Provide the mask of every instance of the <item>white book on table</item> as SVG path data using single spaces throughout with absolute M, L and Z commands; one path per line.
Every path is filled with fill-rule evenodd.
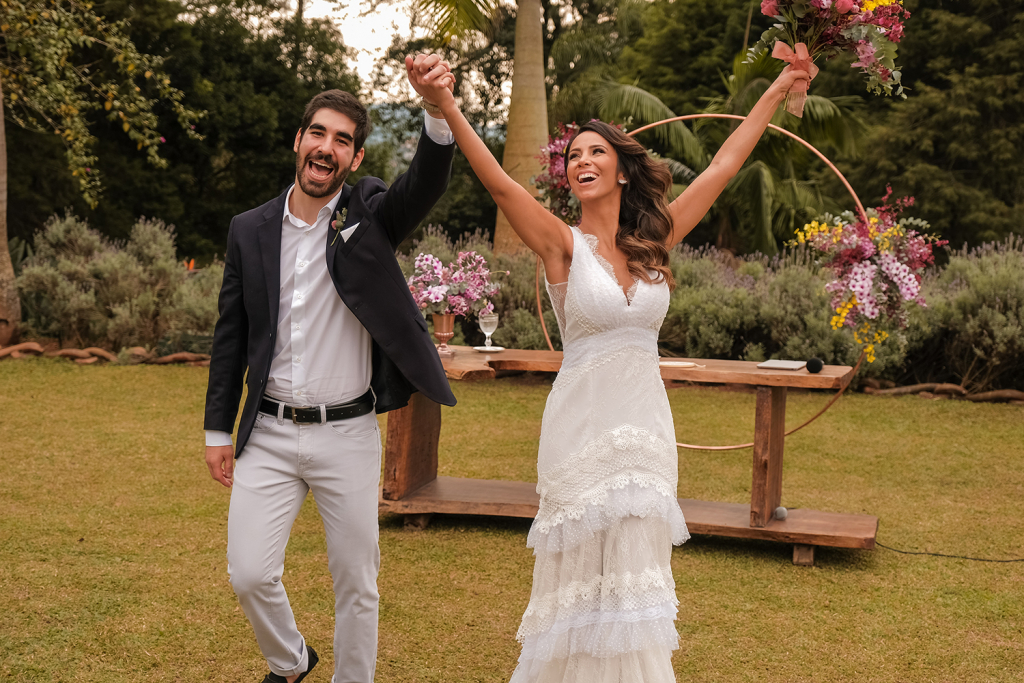
M 806 361 L 784 360 L 768 360 L 757 365 L 758 368 L 762 369 L 785 370 L 796 370 L 803 369 L 806 365 Z

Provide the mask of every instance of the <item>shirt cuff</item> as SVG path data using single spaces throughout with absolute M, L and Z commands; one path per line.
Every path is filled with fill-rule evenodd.
M 436 118 L 424 112 L 425 122 L 425 131 L 428 137 L 434 142 L 440 145 L 450 145 L 454 143 L 454 136 L 446 120 L 442 118 Z
M 206 447 L 233 446 L 232 441 L 231 434 L 223 431 L 209 430 L 205 430 Z

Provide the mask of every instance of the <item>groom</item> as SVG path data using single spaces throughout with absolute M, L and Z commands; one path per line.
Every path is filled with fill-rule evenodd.
M 378 178 L 364 177 L 353 186 L 343 182 L 360 165 L 370 124 L 367 110 L 349 93 L 330 89 L 308 102 L 295 141 L 296 183 L 276 199 L 232 219 L 228 234 L 219 318 L 215 329 L 205 414 L 206 462 L 214 479 L 231 489 L 227 548 L 229 577 L 271 670 L 263 683 L 300 682 L 319 660 L 298 630 L 281 580 L 288 536 L 307 492 L 312 490 L 325 527 L 329 566 L 336 598 L 333 683 L 371 683 L 375 671 L 379 598 L 376 584 L 379 562 L 377 507 L 380 466 L 380 435 L 375 415 L 405 406 L 414 390 L 445 406 L 455 402 L 423 318 L 414 303 L 393 253 L 447 189 L 454 149 L 452 133 L 438 113 L 428 114 L 411 167 L 388 188 Z M 453 79 L 437 56 L 419 56 L 411 65 L 408 78 L 418 92 L 431 79 Z M 248 391 L 238 428 L 237 448 L 232 448 L 231 437 L 245 380 Z

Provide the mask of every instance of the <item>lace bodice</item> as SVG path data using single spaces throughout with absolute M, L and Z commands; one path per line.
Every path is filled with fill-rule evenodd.
M 669 295 L 667 284 L 663 282 L 649 284 L 635 277 L 632 285 L 625 294 L 617 279 L 612 265 L 597 252 L 598 241 L 595 236 L 583 233 L 573 226 L 574 247 L 568 282 L 546 285 L 557 318 L 564 348 L 581 338 L 620 329 L 638 329 L 659 332 L 668 307 Z

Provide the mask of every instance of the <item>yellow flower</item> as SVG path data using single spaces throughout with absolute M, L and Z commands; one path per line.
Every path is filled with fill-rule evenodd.
M 879 7 L 882 7 L 894 4 L 900 4 L 899 0 L 866 0 L 863 6 L 864 11 L 873 11 Z

